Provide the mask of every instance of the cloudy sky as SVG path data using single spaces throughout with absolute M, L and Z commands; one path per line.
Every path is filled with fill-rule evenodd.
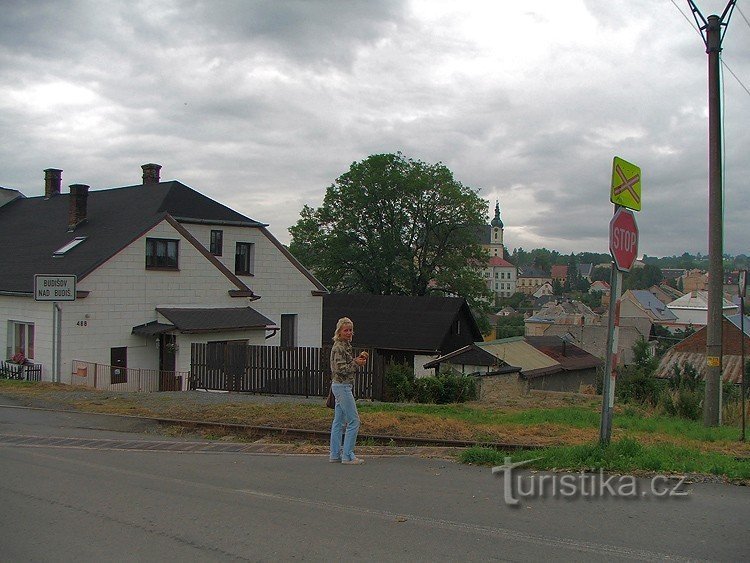
M 565 253 L 587 251 L 607 252 L 610 176 L 614 155 L 639 165 L 643 172 L 643 210 L 637 215 L 641 234 L 640 252 L 656 256 L 708 251 L 707 55 L 686 0 L 543 0 L 529 1 L 347 0 L 224 0 L 40 1 L 0 0 L 0 186 L 21 190 L 27 197 L 43 194 L 43 168 L 63 168 L 63 184 L 84 183 L 96 189 L 140 183 L 142 163 L 161 163 L 163 180 L 176 179 L 263 223 L 285 244 L 303 205 L 319 206 L 327 187 L 353 163 L 375 153 L 396 152 L 430 163 L 442 161 L 463 184 L 479 190 L 491 209 L 499 198 L 508 249 L 545 247 Z M 729 254 L 750 253 L 747 225 L 750 195 L 750 4 L 738 0 L 723 42 L 725 176 L 724 250 Z M 704 15 L 722 14 L 727 0 L 696 0 Z

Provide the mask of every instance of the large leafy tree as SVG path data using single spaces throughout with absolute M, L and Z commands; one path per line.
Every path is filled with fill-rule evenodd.
M 290 251 L 330 289 L 335 291 L 389 294 L 424 295 L 436 290 L 463 296 L 477 312 L 485 310 L 491 298 L 479 271 L 474 267 L 486 264 L 487 257 L 477 240 L 477 226 L 487 224 L 487 204 L 474 190 L 461 184 L 443 163 L 431 164 L 405 158 L 401 153 L 373 155 L 354 164 L 327 189 L 322 206 L 316 209 L 304 205 L 299 221 L 289 229 L 292 236 Z

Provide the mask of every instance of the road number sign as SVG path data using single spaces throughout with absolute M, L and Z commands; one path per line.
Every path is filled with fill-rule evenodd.
M 36 274 L 34 277 L 34 297 L 36 301 L 75 301 L 76 297 L 76 281 L 77 279 L 75 275 L 56 275 Z
M 609 247 L 616 266 L 618 270 L 626 272 L 630 270 L 637 257 L 638 251 L 638 229 L 633 212 L 625 208 L 619 208 L 614 215 L 610 223 L 610 230 Z

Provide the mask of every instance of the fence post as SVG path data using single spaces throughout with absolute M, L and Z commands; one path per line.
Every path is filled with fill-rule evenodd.
M 303 372 L 303 377 L 304 393 L 306 398 L 310 397 L 309 396 L 309 386 L 310 370 L 309 366 L 305 365 Z

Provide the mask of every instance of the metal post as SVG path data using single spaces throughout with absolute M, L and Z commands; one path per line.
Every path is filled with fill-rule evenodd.
M 605 370 L 603 376 L 602 411 L 600 434 L 600 444 L 605 447 L 611 442 L 612 417 L 615 389 L 615 379 L 617 363 L 617 355 L 619 330 L 619 310 L 618 305 L 622 284 L 622 273 L 618 270 L 613 262 L 611 267 L 610 286 L 610 298 L 608 318 L 607 349 L 605 365 Z
M 51 374 L 50 372 L 51 381 L 55 382 L 57 370 L 56 366 L 57 360 L 57 341 L 56 337 L 57 327 L 57 303 L 53 301 L 52 306 L 52 351 Z

